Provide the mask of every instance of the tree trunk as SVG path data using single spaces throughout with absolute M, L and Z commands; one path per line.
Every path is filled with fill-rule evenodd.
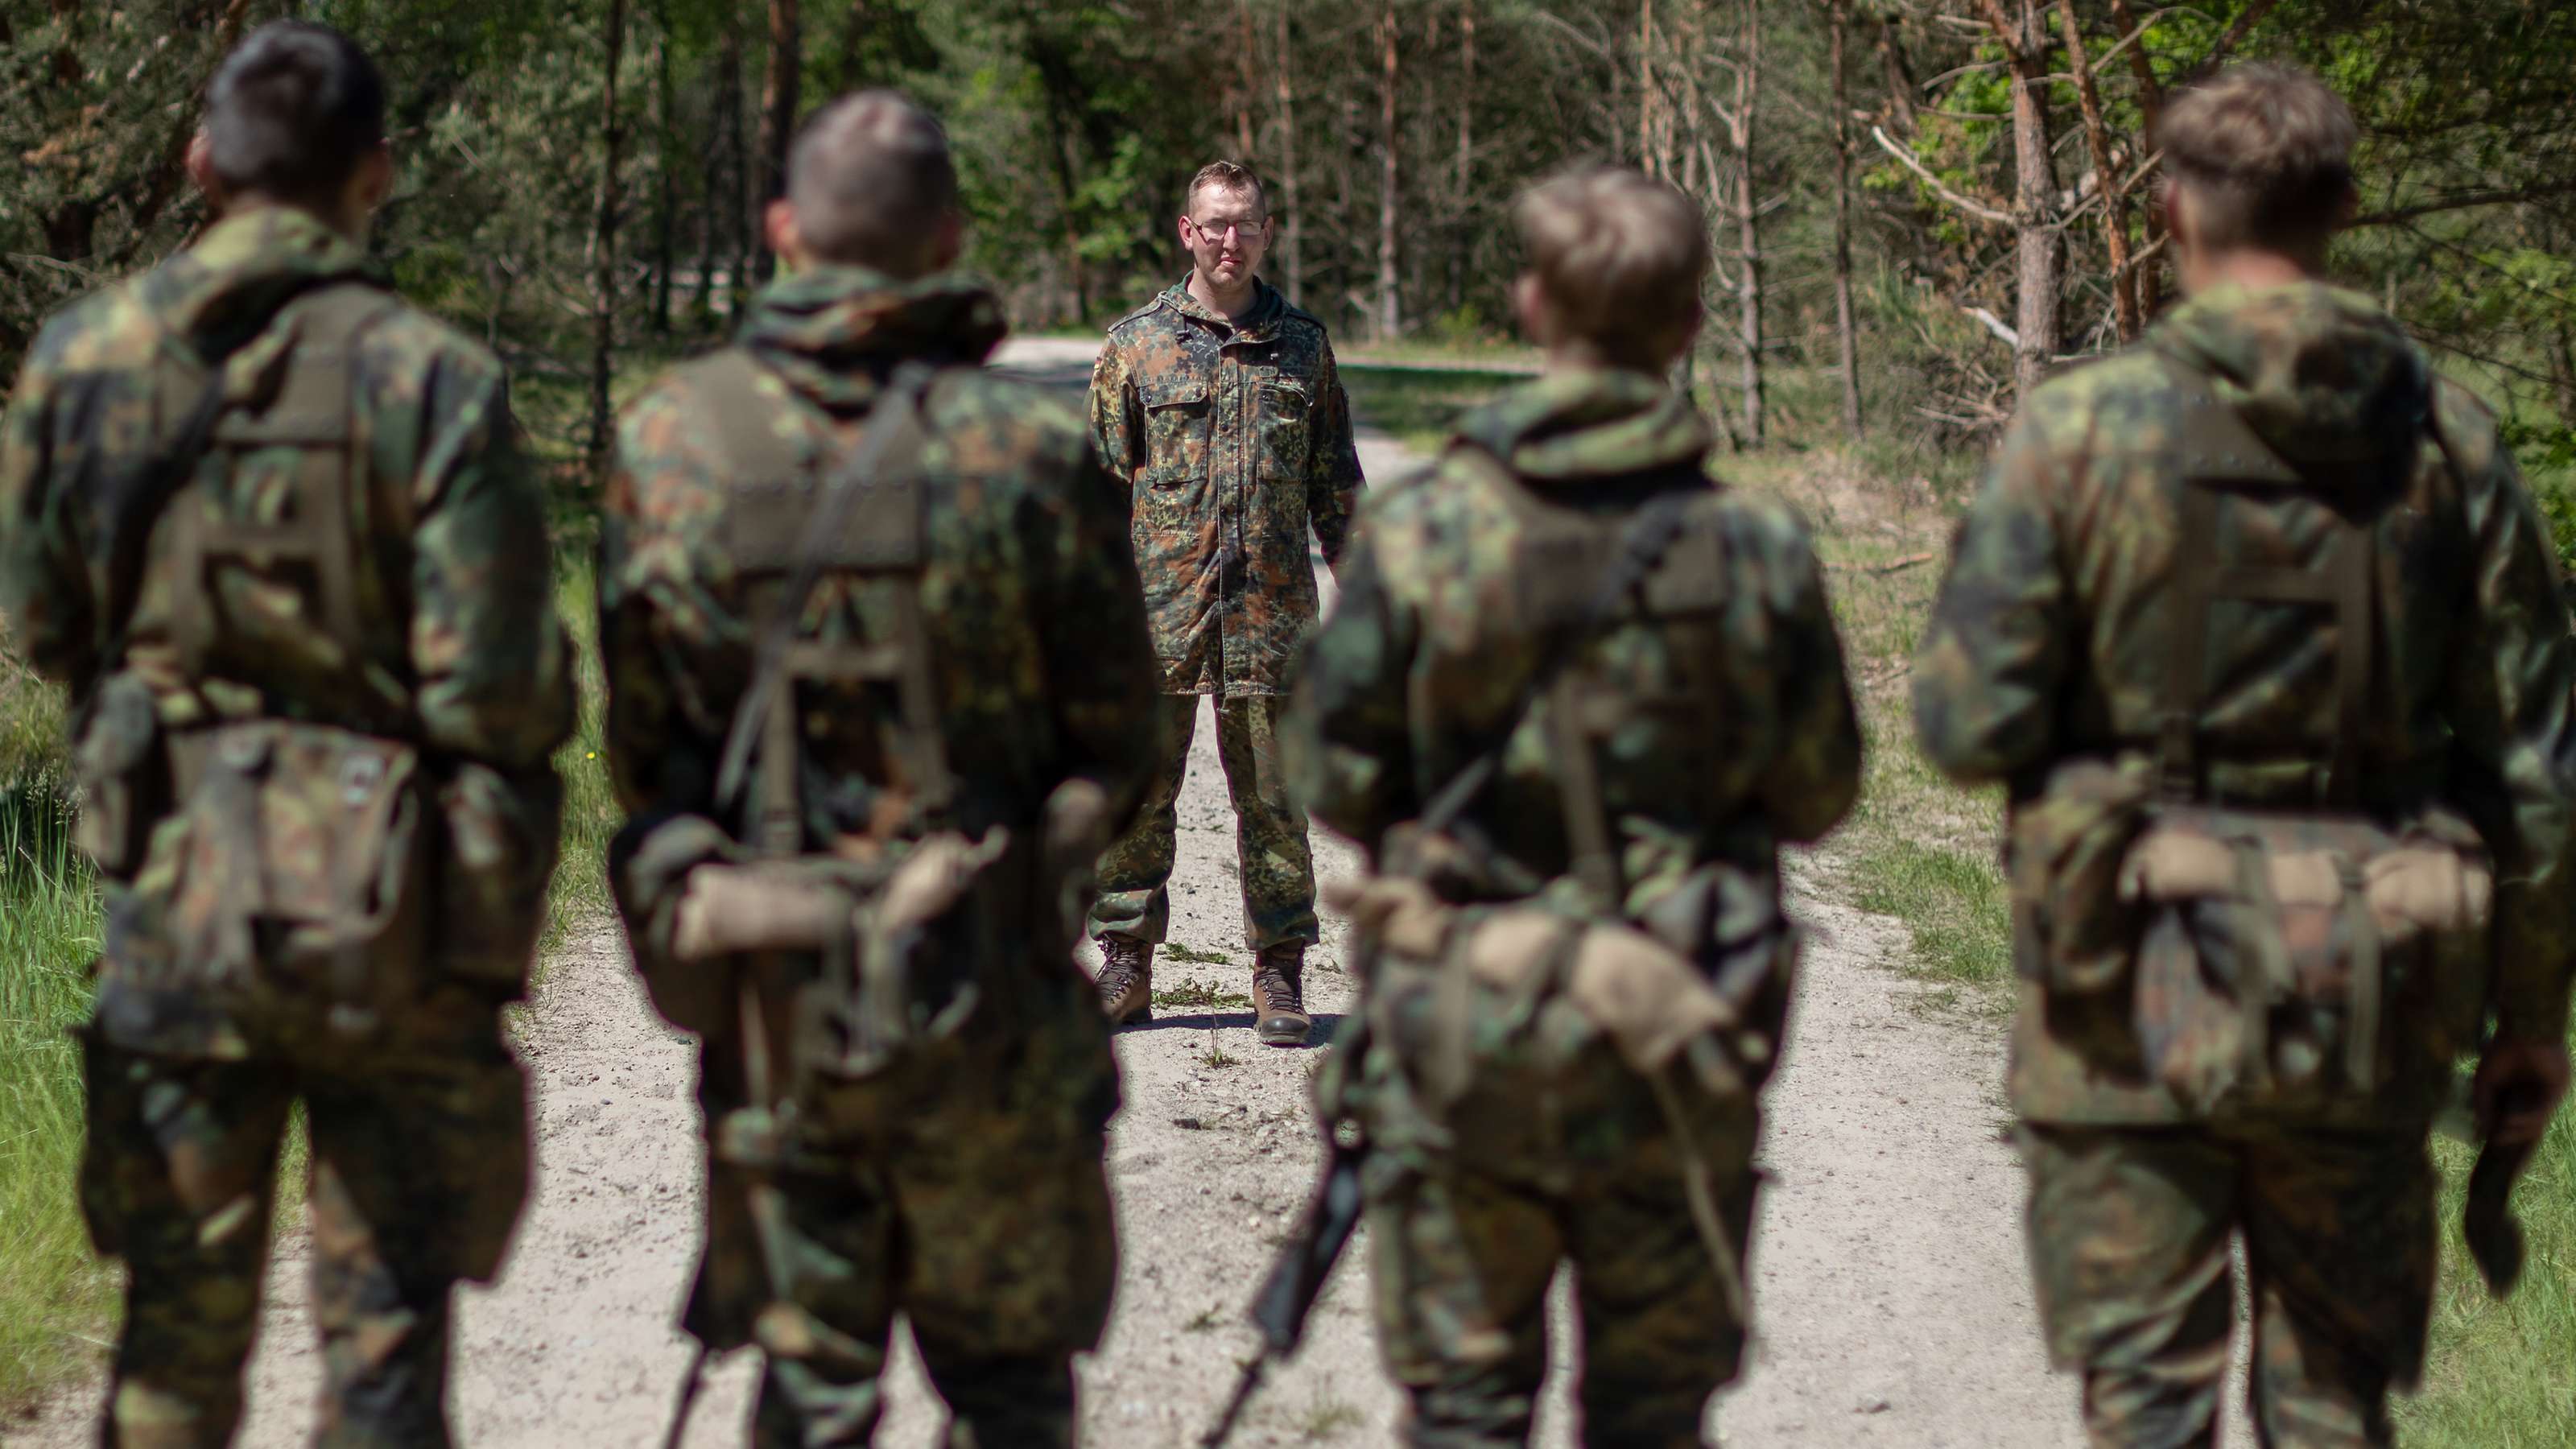
M 733 247 L 727 290 L 731 315 L 739 316 L 741 300 L 749 294 L 756 252 L 761 242 L 759 225 L 752 212 L 756 170 L 745 112 L 748 97 L 744 79 L 746 52 L 738 8 L 726 5 L 723 43 L 731 78 L 726 88 L 726 112 L 723 118 L 728 156 L 727 193 L 722 202 Z
M 1251 164 L 1256 151 L 1254 114 L 1257 91 L 1257 71 L 1254 43 L 1252 0 L 1237 0 L 1237 57 L 1239 69 L 1236 114 L 1236 137 L 1237 159 L 1244 164 Z
M 1452 261 L 1451 310 L 1464 311 L 1478 210 L 1473 199 L 1473 118 L 1476 89 L 1477 30 L 1475 0 L 1460 0 L 1459 18 L 1461 54 L 1457 152 L 1452 186 L 1460 208 Z
M 1660 155 L 1654 136 L 1654 114 L 1657 94 L 1653 68 L 1653 0 L 1642 0 L 1639 13 L 1637 82 L 1638 86 L 1637 149 L 1640 169 L 1651 175 L 1657 172 Z
M 1742 356 L 1742 410 L 1744 438 L 1748 446 L 1760 446 L 1764 440 L 1763 316 L 1761 282 L 1762 250 L 1758 224 L 1756 146 L 1762 52 L 1759 0 L 1744 0 L 1744 55 L 1737 74 L 1737 110 L 1742 122 L 1735 134 L 1738 178 L 1736 209 L 1741 256 L 1738 278 Z
M 785 193 L 788 149 L 792 140 L 800 103 L 802 61 L 800 0 L 768 0 L 768 52 L 762 91 L 756 187 L 748 220 L 757 245 L 756 262 L 758 280 L 765 282 L 775 272 L 775 259 L 768 250 L 762 216 L 768 202 Z
M 2153 147 L 2161 116 L 2162 92 L 2150 57 L 2143 42 L 2127 46 L 2127 58 L 2136 83 L 2141 119 L 2141 155 Z M 2135 273 L 2136 298 L 2142 318 L 2153 318 L 2161 308 L 2161 267 L 2152 263 Z M 2152 245 L 2164 229 L 2160 189 L 2151 185 L 2146 188 L 2144 205 L 2145 245 Z M 2139 30 L 2128 0 L 2109 0 L 2109 13 L 2123 38 Z
M 1284 267 L 1289 298 L 1302 304 L 1304 293 L 1304 260 L 1297 152 L 1298 128 L 1291 72 L 1292 48 L 1289 6 L 1282 4 L 1277 13 L 1277 54 L 1274 68 L 1281 155 L 1277 176 L 1286 217 L 1284 232 Z
M 2046 90 L 2050 78 L 2038 0 L 2018 0 L 2018 17 L 2006 15 L 2003 0 L 1981 0 L 1985 14 L 2009 56 L 2012 70 L 2013 134 L 2016 163 L 2016 332 L 2015 379 L 2017 396 L 2027 397 L 2060 351 L 2060 307 L 2064 264 L 2055 217 L 2056 185 Z
M 1398 241 L 1399 229 L 1398 89 L 1400 80 L 1397 21 L 1394 0 L 1382 0 L 1380 22 L 1382 75 L 1381 90 L 1381 190 L 1378 238 L 1377 320 L 1380 339 L 1392 339 L 1401 329 Z
M 656 335 L 667 335 L 671 329 L 672 290 L 675 261 L 676 197 L 675 193 L 677 124 L 675 118 L 668 0 L 656 5 L 655 76 L 656 131 L 655 166 L 657 185 L 651 311 L 651 325 Z
M 1850 101 L 1845 51 L 1849 17 L 1849 0 L 1830 0 L 1829 62 L 1833 112 L 1834 185 L 1833 270 L 1842 411 L 1847 436 L 1856 441 L 1864 434 L 1858 385 L 1850 244 Z
M 698 209 L 699 235 L 698 271 L 693 308 L 701 320 L 711 317 L 715 274 L 727 232 L 727 218 L 739 218 L 733 202 L 734 191 L 723 161 L 724 116 L 739 113 L 739 48 L 730 25 L 724 30 L 715 62 L 715 81 L 707 129 L 709 142 L 701 152 L 701 192 Z
M 2127 233 L 2129 211 L 2125 181 L 2116 168 L 2095 78 L 2084 45 L 2071 0 L 2059 0 L 2059 15 L 2071 71 L 2075 81 L 2088 147 L 2104 202 L 2104 234 L 2113 292 L 2113 305 L 2118 340 L 2124 344 L 2135 339 L 2141 328 L 2141 316 Z
M 627 0 L 606 0 L 600 139 L 601 156 L 593 239 L 593 325 L 587 457 L 593 481 L 604 479 L 611 439 L 611 379 L 614 362 L 617 295 L 617 232 L 620 201 L 619 174 L 624 138 L 618 94 Z

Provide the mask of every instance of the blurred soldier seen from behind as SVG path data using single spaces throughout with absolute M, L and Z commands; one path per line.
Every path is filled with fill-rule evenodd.
M 80 1190 L 96 1247 L 126 1262 L 126 1315 L 111 1374 L 105 1443 L 175 1449 L 226 1444 L 242 1414 L 242 1375 L 263 1298 L 275 1169 L 291 1106 L 302 1101 L 311 1147 L 312 1308 L 324 1365 L 320 1444 L 443 1446 L 452 1285 L 494 1274 L 519 1211 L 529 1171 L 523 1075 L 501 1038 L 499 1007 L 522 994 L 555 853 L 561 793 L 548 759 L 574 720 L 567 645 L 554 614 L 541 498 L 515 453 L 501 367 L 489 352 L 386 291 L 366 260 L 368 220 L 392 181 L 380 74 L 347 38 L 323 26 L 283 20 L 255 31 L 218 68 L 188 166 L 218 219 L 192 245 L 152 271 L 81 301 L 51 320 L 29 355 L 0 435 L 0 603 L 15 651 L 72 693 L 82 846 L 97 866 L 108 922 L 86 1050 L 89 1134 Z
M 1549 355 L 1546 375 L 1469 414 L 1429 475 L 1374 498 L 1355 530 L 1338 609 L 1308 645 L 1288 731 L 1296 782 L 1317 817 L 1367 847 L 1375 873 L 1341 902 L 1353 915 L 1364 1001 L 1318 1086 L 1327 1121 L 1366 1148 L 1359 1162 L 1381 1343 L 1410 1403 L 1409 1442 L 1445 1446 L 1522 1444 L 1546 1369 L 1545 1297 L 1560 1264 L 1573 1264 L 1583 1343 L 1582 1415 L 1590 1443 L 1699 1444 L 1707 1398 L 1737 1373 L 1747 1323 L 1742 1264 L 1755 1206 L 1758 1095 L 1773 1066 L 1791 987 L 1797 934 L 1781 912 L 1777 849 L 1828 831 L 1855 797 L 1861 745 L 1841 652 L 1806 529 L 1785 506 L 1717 486 L 1703 468 L 1714 433 L 1667 373 L 1695 332 L 1709 253 L 1700 207 L 1671 187 L 1628 170 L 1595 170 L 1538 185 L 1516 207 L 1530 266 L 1515 291 L 1524 326 Z
M 876 90 L 835 101 L 805 125 L 767 229 L 788 271 L 758 295 L 733 345 L 664 374 L 622 416 L 598 568 L 612 778 L 631 820 L 611 848 L 611 876 L 637 961 L 661 1013 L 703 1039 L 701 1097 L 711 1138 L 708 1243 L 683 1326 L 712 1348 L 755 1343 L 767 1358 L 752 1439 L 765 1446 L 865 1445 L 881 1414 L 884 1359 L 900 1313 L 955 1416 L 955 1443 L 1069 1445 L 1075 1429 L 1072 1358 L 1097 1342 L 1117 1274 L 1103 1136 L 1119 1092 L 1107 1031 L 1074 956 L 1092 862 L 1132 809 L 1149 759 L 1156 678 L 1120 495 L 1100 470 L 1077 411 L 979 366 L 1005 331 L 997 297 L 949 270 L 961 246 L 954 165 L 939 121 L 898 95 Z
M 2570 949 L 2569 790 L 2576 779 L 2575 662 L 2549 538 L 2488 410 L 2444 378 L 2380 305 L 2322 280 L 2330 237 L 2354 205 L 2353 116 L 2316 78 L 2296 70 L 2243 64 L 2176 98 L 2157 130 L 2176 262 L 2188 298 L 2134 347 L 2046 382 L 2024 400 L 1968 517 L 1915 666 L 1916 729 L 1927 756 L 1959 782 L 2004 784 L 2022 999 L 2009 1082 L 2029 1174 L 2029 1244 L 2052 1357 L 2083 1374 L 2084 1419 L 2097 1446 L 2211 1444 L 2229 1357 L 2231 1236 L 2242 1234 L 2253 1301 L 2253 1418 L 2265 1444 L 2335 1446 L 2389 1443 L 2388 1395 L 2420 1377 L 2438 1241 L 2426 1131 L 2462 1052 L 2483 1052 L 2474 1092 L 2492 1142 L 2534 1141 L 2564 1092 Z

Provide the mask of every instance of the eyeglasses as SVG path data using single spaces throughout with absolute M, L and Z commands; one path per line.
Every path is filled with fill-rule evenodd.
M 1264 217 L 1220 223 L 1204 222 L 1184 216 L 1184 218 L 1197 232 L 1211 240 L 1232 241 L 1244 236 L 1256 236 L 1268 226 L 1268 218 Z

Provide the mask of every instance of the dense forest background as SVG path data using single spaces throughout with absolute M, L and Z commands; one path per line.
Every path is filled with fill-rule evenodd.
M 1968 456 L 2047 367 L 2131 337 L 2171 296 L 2146 133 L 2163 95 L 2225 58 L 2277 57 L 2318 67 L 2355 102 L 2367 135 L 2361 224 L 2337 254 L 2339 275 L 2391 304 L 2510 417 L 2515 445 L 2555 499 L 2576 451 L 2576 7 L 2533 0 L 2224 0 L 2189 7 L 2134 0 L 1300 0 L 315 0 L 0 0 L 0 144 L 19 167 L 0 187 L 0 377 L 53 306 L 182 244 L 203 218 L 179 165 L 204 77 L 245 26 L 291 11 L 341 25 L 371 47 L 390 76 L 402 178 L 377 234 L 381 256 L 405 290 L 489 340 L 518 372 L 522 420 L 567 482 L 585 477 L 632 365 L 720 337 L 737 300 L 771 271 L 756 224 L 797 118 L 831 94 L 871 83 L 907 88 L 947 117 L 963 155 L 975 266 L 1000 284 L 1022 329 L 1099 328 L 1180 272 L 1170 226 L 1186 176 L 1213 155 L 1246 157 L 1271 178 L 1280 229 L 1269 272 L 1345 341 L 1471 346 L 1502 331 L 1514 254 L 1506 207 L 1519 182 L 1577 157 L 1623 160 L 1669 176 L 1706 202 L 1720 250 L 1695 375 L 1739 446 L 1865 430 L 1922 455 Z

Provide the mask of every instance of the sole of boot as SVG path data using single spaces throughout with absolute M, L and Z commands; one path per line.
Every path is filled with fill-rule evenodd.
M 1261 1044 L 1278 1047 L 1293 1047 L 1306 1045 L 1311 1034 L 1311 1021 L 1296 1024 L 1278 1023 L 1264 1024 L 1257 1029 L 1257 1037 Z
M 1152 1009 L 1150 1005 L 1137 1007 L 1123 1016 L 1111 1017 L 1108 1024 L 1113 1031 L 1132 1025 L 1149 1024 L 1152 1019 Z

